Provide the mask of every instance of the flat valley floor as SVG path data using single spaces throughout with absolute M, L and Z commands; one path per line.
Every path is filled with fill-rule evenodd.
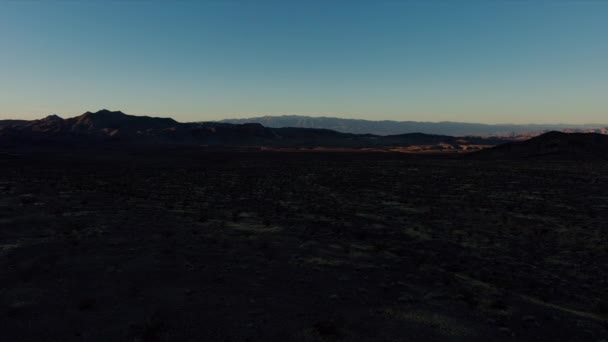
M 193 149 L 131 152 L 28 152 L 0 155 L 0 341 L 519 341 L 608 341 L 608 162 L 538 161 L 478 161 L 464 156 L 422 156 L 386 153 L 342 153 L 198 151 Z

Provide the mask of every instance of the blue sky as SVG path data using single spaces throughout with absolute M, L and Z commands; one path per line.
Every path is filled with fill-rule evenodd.
M 223 118 L 290 114 L 375 119 L 501 123 L 608 123 L 608 1 L 330 1 L 131 1 L 48 1 L 0 1 L 0 118 L 38 118 L 53 112 L 66 117 L 104 108 L 135 114 L 170 116 L 182 121 L 214 120 Z

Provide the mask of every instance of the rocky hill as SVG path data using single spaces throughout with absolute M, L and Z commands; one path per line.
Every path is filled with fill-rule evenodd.
M 525 141 L 516 142 L 512 142 L 500 145 L 481 151 L 475 153 L 473 157 L 484 159 L 528 159 L 532 158 L 539 159 L 597 159 L 608 160 L 608 136 L 596 133 L 567 133 L 552 131 Z

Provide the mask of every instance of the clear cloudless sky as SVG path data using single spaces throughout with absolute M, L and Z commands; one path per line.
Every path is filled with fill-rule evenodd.
M 291 114 L 376 119 L 502 123 L 608 123 L 608 1 L 508 1 L 383 1 L 379 0 L 221 1 L 5 1 L 0 1 L 0 118 L 39 118 L 52 113 L 67 117 L 104 108 L 139 115 L 170 116 L 183 122 L 254 116 Z

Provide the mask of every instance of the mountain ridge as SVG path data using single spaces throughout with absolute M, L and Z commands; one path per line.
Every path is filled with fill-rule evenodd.
M 64 119 L 56 115 L 51 115 L 39 120 L 0 123 L 0 144 L 99 144 L 111 142 L 118 142 L 136 144 L 180 144 L 226 146 L 260 146 L 305 148 L 318 147 L 357 148 L 405 148 L 418 145 L 417 151 L 462 151 L 479 149 L 510 141 L 510 139 L 470 137 L 456 137 L 435 134 L 413 133 L 382 136 L 381 135 L 345 133 L 323 128 L 299 128 L 295 127 L 273 128 L 257 123 L 234 124 L 221 122 L 181 123 L 169 118 L 129 115 L 122 112 L 103 109 L 96 112 L 86 112 L 79 116 Z
M 234 123 L 247 123 L 252 122 L 259 123 L 267 127 L 277 128 L 286 127 L 313 128 L 324 128 L 346 133 L 385 135 L 389 135 L 418 132 L 422 133 L 458 136 L 502 136 L 527 138 L 553 130 L 562 130 L 570 132 L 591 132 L 608 134 L 608 125 L 596 124 L 583 124 L 579 125 L 569 124 L 493 124 L 471 123 L 448 121 L 435 122 L 413 121 L 378 120 L 350 119 L 323 116 L 317 117 L 294 115 L 284 115 L 280 116 L 266 116 L 238 119 L 224 119 L 219 122 Z

